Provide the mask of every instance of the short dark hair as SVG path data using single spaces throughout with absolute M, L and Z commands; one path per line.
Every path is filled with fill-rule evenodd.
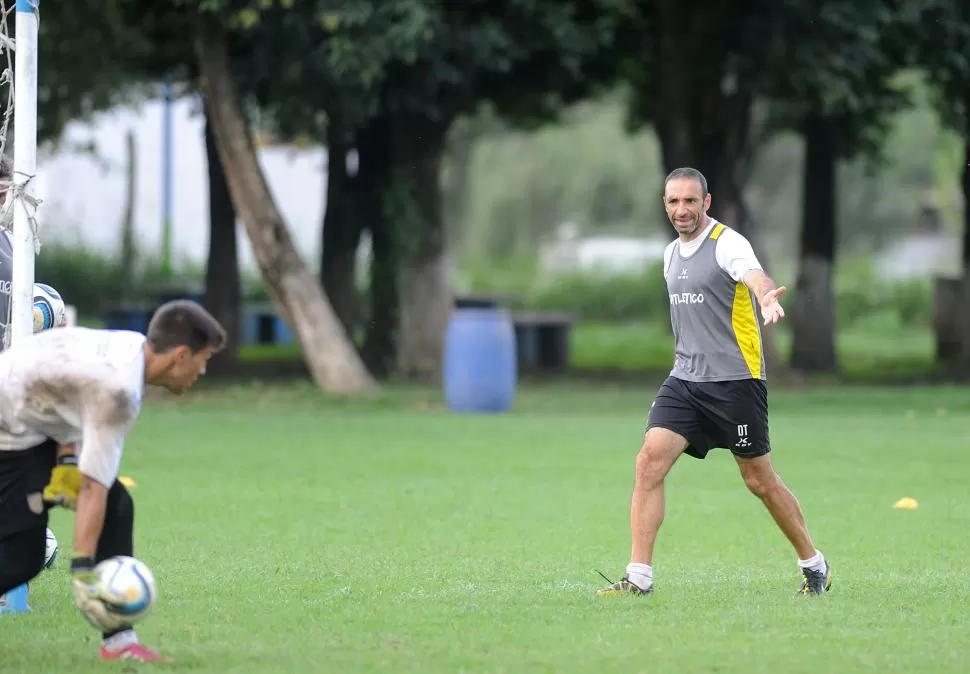
M 147 329 L 147 341 L 152 350 L 157 353 L 164 353 L 180 346 L 187 346 L 194 354 L 210 347 L 217 351 L 221 350 L 226 344 L 227 338 L 225 330 L 215 318 L 201 305 L 189 300 L 172 300 L 161 305 L 154 314 Z
M 664 190 L 671 180 L 678 178 L 689 178 L 698 182 L 702 190 L 702 196 L 708 195 L 708 184 L 704 175 L 696 169 L 689 167 L 681 167 L 675 169 L 668 174 L 664 182 Z

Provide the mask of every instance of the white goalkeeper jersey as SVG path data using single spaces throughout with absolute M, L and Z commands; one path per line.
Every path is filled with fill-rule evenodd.
M 38 333 L 0 353 L 0 451 L 23 450 L 39 445 L 51 438 L 61 444 L 76 444 L 79 454 L 78 463 L 80 472 L 109 488 L 118 475 L 124 439 L 138 415 L 144 390 L 145 336 L 136 332 L 100 330 L 75 327 L 64 327 Z

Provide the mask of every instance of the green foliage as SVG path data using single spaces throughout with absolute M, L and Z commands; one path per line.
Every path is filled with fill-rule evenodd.
M 563 124 L 528 133 L 493 128 L 473 145 L 462 217 L 449 233 L 463 267 L 483 263 L 499 265 L 510 257 L 534 256 L 538 246 L 554 237 L 556 228 L 566 220 L 578 224 L 584 236 L 619 234 L 648 238 L 667 238 L 669 229 L 659 204 L 657 188 L 663 177 L 657 136 L 646 129 L 627 136 L 622 128 L 626 100 L 617 95 L 577 105 L 563 113 Z M 926 86 L 919 80 L 914 83 L 914 106 L 891 117 L 884 162 L 872 167 L 865 156 L 840 162 L 838 177 L 839 254 L 871 253 L 913 229 L 921 205 L 935 202 L 943 208 L 948 228 L 956 230 L 960 199 L 957 176 L 962 167 L 962 140 L 944 132 L 927 98 Z M 745 195 L 774 267 L 795 259 L 802 183 L 802 141 L 793 132 L 774 136 L 754 157 Z M 604 182 L 626 198 L 611 204 L 612 210 L 599 210 Z M 717 217 L 720 212 L 719 194 L 715 194 L 711 214 Z
M 621 322 L 631 320 L 644 320 L 669 322 L 669 299 L 661 269 L 657 265 L 640 274 L 623 275 L 571 274 L 560 275 L 533 290 L 527 303 L 534 309 L 563 310 L 575 313 L 578 319 L 610 322 Z
M 721 180 L 743 182 L 745 153 L 753 144 L 747 137 L 753 102 L 770 99 L 774 104 L 766 133 L 787 129 L 799 130 L 809 114 L 836 121 L 839 135 L 837 147 L 843 158 L 865 151 L 872 154 L 883 145 L 889 118 L 907 99 L 891 77 L 904 65 L 910 24 L 895 0 L 751 0 L 740 5 L 703 0 L 685 14 L 672 2 L 633 1 L 634 10 L 621 31 L 612 56 L 616 78 L 629 84 L 634 94 L 630 101 L 629 124 L 634 130 L 652 124 L 663 142 L 665 164 L 692 164 L 704 170 L 715 192 L 727 193 L 717 184 Z
M 79 313 L 88 316 L 99 315 L 105 308 L 122 302 L 123 295 L 133 304 L 156 302 L 157 294 L 173 287 L 192 292 L 202 292 L 204 288 L 204 267 L 188 260 L 176 260 L 171 280 L 166 279 L 160 260 L 141 261 L 135 266 L 133 280 L 126 285 L 123 281 L 123 267 L 117 255 L 110 255 L 79 245 L 55 243 L 45 243 L 36 259 L 35 278 L 40 282 L 49 284 L 60 292 L 67 303 L 77 307 Z M 243 279 L 243 294 L 246 301 L 265 302 L 269 299 L 264 283 L 257 274 L 246 274 Z
M 126 285 L 123 281 L 123 270 L 120 259 L 115 255 L 107 255 L 89 248 L 53 243 L 44 244 L 36 259 L 35 276 L 38 281 L 49 284 L 60 292 L 67 303 L 76 306 L 81 314 L 91 315 L 98 313 L 106 306 L 120 302 L 124 292 L 134 302 L 144 302 L 163 287 L 165 277 L 159 260 L 136 265 L 132 281 Z M 174 271 L 174 277 L 178 284 L 201 291 L 202 270 L 197 266 L 183 261 Z
M 502 266 L 471 265 L 463 268 L 464 291 L 512 296 L 514 307 L 572 312 L 579 320 L 603 323 L 616 323 L 646 321 L 663 326 L 669 325 L 669 299 L 660 265 L 652 265 L 640 273 L 616 274 L 573 272 L 543 275 L 530 259 L 513 257 Z M 927 327 L 931 324 L 932 300 L 931 284 L 924 280 L 893 281 L 881 278 L 865 259 L 851 259 L 838 264 L 835 276 L 835 295 L 838 330 L 851 329 L 874 322 L 902 329 Z M 786 306 L 793 306 L 795 289 L 788 283 L 789 290 L 784 299 Z
M 916 65 L 926 69 L 934 86 L 934 101 L 939 112 L 946 123 L 959 132 L 970 133 L 970 95 L 967 84 L 970 80 L 970 4 L 953 0 L 925 0 L 918 4 L 919 11 L 916 16 L 912 55 Z
M 659 148 L 654 134 L 644 131 L 629 136 L 623 130 L 624 100 L 616 95 L 600 101 L 581 104 L 564 112 L 562 124 L 530 133 L 518 132 L 494 133 L 476 144 L 472 153 L 465 219 L 455 237 L 463 259 L 486 258 L 491 260 L 534 252 L 542 242 L 551 239 L 560 223 L 574 221 L 585 234 L 608 233 L 647 236 L 667 236 L 658 189 L 663 176 L 659 160 Z
M 122 0 L 83 0 L 78 2 L 52 2 L 43 4 L 39 23 L 38 62 L 37 129 L 39 141 L 56 141 L 69 121 L 88 118 L 93 114 L 123 102 L 137 100 L 146 93 L 141 75 L 133 60 L 133 55 L 153 51 L 156 47 L 145 41 L 142 31 L 132 31 L 127 16 L 133 3 Z M 7 16 L 9 30 L 13 33 L 14 25 L 12 13 Z
M 612 38 L 622 0 L 584 0 L 564 3 L 551 0 L 497 0 L 475 3 L 458 3 L 433 0 L 333 0 L 329 2 L 294 2 L 290 7 L 246 8 L 248 21 L 233 24 L 237 38 L 249 46 L 248 52 L 239 51 L 238 63 L 270 121 L 283 136 L 306 134 L 321 139 L 327 124 L 335 124 L 350 135 L 379 111 L 394 117 L 448 121 L 486 100 L 523 123 L 546 121 L 561 107 L 561 100 L 577 100 L 593 90 L 595 83 L 586 67 Z
M 779 39 L 774 41 L 780 58 L 768 60 L 762 72 L 761 93 L 772 100 L 770 126 L 800 131 L 808 117 L 824 118 L 835 132 L 834 145 L 840 158 L 850 158 L 860 153 L 873 157 L 879 154 L 889 133 L 892 115 L 910 103 L 907 81 L 895 77 L 906 64 L 912 28 L 911 16 L 898 8 L 896 0 L 828 0 L 820 3 L 801 0 L 786 0 L 775 3 L 773 30 Z M 781 44 L 782 36 L 798 36 L 797 50 Z
M 933 301 L 931 284 L 927 281 L 917 280 L 887 281 L 879 278 L 868 264 L 863 263 L 843 264 L 837 272 L 835 294 L 838 329 L 848 329 L 876 321 L 899 328 L 931 325 Z

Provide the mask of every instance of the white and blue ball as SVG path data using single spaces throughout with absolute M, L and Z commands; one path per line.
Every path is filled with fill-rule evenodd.
M 98 595 L 108 611 L 122 617 L 126 623 L 133 624 L 146 617 L 156 602 L 157 594 L 155 578 L 147 566 L 141 561 L 129 556 L 115 556 L 96 564 L 95 570 L 98 580 Z
M 59 548 L 57 539 L 53 532 L 50 528 L 46 528 L 46 541 L 45 554 L 44 569 L 50 569 L 54 564 L 57 558 Z
M 34 283 L 33 288 L 33 332 L 36 333 L 56 327 L 62 327 L 66 322 L 66 305 L 59 292 L 50 286 L 42 283 Z

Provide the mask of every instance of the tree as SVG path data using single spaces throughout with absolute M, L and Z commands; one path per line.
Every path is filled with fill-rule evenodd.
M 593 0 L 566 2 L 511 0 L 461 4 L 438 1 L 425 3 L 425 30 L 414 30 L 431 38 L 418 43 L 409 61 L 394 60 L 389 66 L 381 103 L 390 125 L 390 185 L 385 208 L 398 214 L 395 239 L 399 246 L 400 339 L 398 365 L 403 374 L 421 377 L 435 376 L 440 366 L 445 330 L 452 309 L 447 242 L 441 191 L 442 159 L 448 134 L 454 122 L 486 101 L 519 121 L 549 121 L 567 100 L 589 92 L 595 80 L 589 73 L 602 47 L 612 39 L 619 3 L 613 0 Z
M 772 130 L 794 130 L 803 136 L 805 144 L 799 263 L 792 310 L 793 342 L 791 366 L 799 371 L 833 372 L 837 370 L 834 276 L 837 236 L 836 209 L 838 195 L 837 162 L 863 154 L 877 160 L 887 135 L 892 115 L 910 103 L 907 94 L 896 77 L 906 64 L 909 22 L 894 0 L 829 0 L 815 5 L 789 1 L 778 18 L 777 35 L 800 36 L 798 49 L 776 67 L 768 67 L 764 91 L 771 98 Z
M 375 385 L 335 315 L 326 296 L 299 256 L 276 207 L 258 163 L 231 68 L 224 29 L 218 16 L 201 10 L 194 18 L 194 41 L 203 92 L 234 205 L 243 220 L 262 274 L 277 307 L 298 336 L 304 356 L 315 380 L 327 391 L 348 394 L 372 390 Z
M 405 374 L 423 378 L 435 376 L 440 366 L 445 329 L 452 307 L 440 179 L 443 152 L 452 123 L 484 101 L 494 101 L 519 118 L 544 118 L 558 107 L 562 91 L 585 82 L 581 66 L 610 34 L 602 15 L 616 0 L 590 0 L 567 2 L 508 0 L 463 4 L 429 0 L 383 0 L 379 2 L 330 2 L 324 15 L 311 18 L 297 3 L 291 16 L 277 8 L 276 13 L 283 22 L 297 21 L 303 29 L 289 41 L 307 45 L 299 66 L 278 68 L 279 76 L 259 89 L 261 105 L 288 134 L 307 133 L 320 137 L 322 127 L 308 109 L 326 111 L 326 134 L 332 147 L 356 147 L 360 161 L 357 176 L 330 175 L 331 189 L 339 184 L 344 192 L 330 200 L 325 222 L 322 273 L 328 293 L 351 317 L 353 256 L 363 228 L 373 235 L 370 321 L 364 352 L 373 357 L 376 346 L 387 347 L 399 336 L 397 366 Z M 264 63 L 290 48 L 272 42 L 278 35 L 259 45 Z M 378 304 L 396 297 L 397 311 Z M 394 290 L 385 285 L 394 277 Z
M 779 105 L 783 125 L 811 136 L 805 200 L 806 218 L 823 222 L 820 229 L 806 229 L 804 264 L 802 300 L 823 312 L 831 311 L 831 301 L 815 306 L 812 286 L 820 286 L 822 298 L 831 294 L 824 284 L 831 279 L 830 248 L 834 249 L 834 220 L 826 214 L 834 203 L 834 159 L 858 151 L 898 99 L 886 82 L 885 71 L 893 69 L 893 60 L 882 52 L 881 26 L 893 24 L 897 5 L 890 0 L 856 3 L 833 1 L 820 4 L 806 0 L 743 0 L 732 5 L 705 0 L 685 15 L 674 0 L 636 1 L 635 12 L 618 42 L 617 75 L 632 86 L 630 124 L 633 129 L 651 122 L 657 130 L 666 169 L 690 164 L 706 174 L 713 197 L 712 213 L 750 238 L 761 255 L 758 233 L 752 230 L 744 200 L 744 187 L 753 144 L 752 124 L 755 102 L 767 99 L 791 103 Z M 805 353 L 805 323 L 801 323 L 799 354 Z M 851 140 L 845 152 L 839 145 L 841 133 Z M 766 356 L 771 356 L 771 340 L 766 338 Z M 834 347 L 822 360 L 832 363 Z M 814 341 L 826 350 L 825 336 Z M 832 334 L 822 321 L 822 334 Z

